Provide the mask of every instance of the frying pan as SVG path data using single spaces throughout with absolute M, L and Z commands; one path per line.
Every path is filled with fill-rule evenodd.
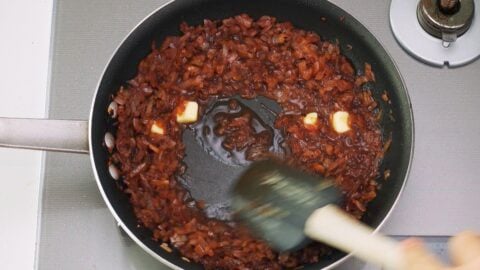
M 392 59 L 375 37 L 351 15 L 327 1 L 321 0 L 178 0 L 167 3 L 145 18 L 124 40 L 113 54 L 102 75 L 92 102 L 89 121 L 50 120 L 46 119 L 22 119 L 0 118 L 0 146 L 80 153 L 89 153 L 93 170 L 100 192 L 112 214 L 129 236 L 147 252 L 172 269 L 201 269 L 200 265 L 184 261 L 176 251 L 170 253 L 160 248 L 159 243 L 152 240 L 151 231 L 139 226 L 126 194 L 118 188 L 119 182 L 112 177 L 108 162 L 109 155 L 104 143 L 104 138 L 107 131 L 115 136 L 115 122 L 109 116 L 107 109 L 112 100 L 112 95 L 128 80 L 135 76 L 139 62 L 151 51 L 152 42 L 161 43 L 165 37 L 180 34 L 179 26 L 184 20 L 190 25 L 202 24 L 204 18 L 221 19 L 242 13 L 246 13 L 255 18 L 265 15 L 275 16 L 280 21 L 291 21 L 295 27 L 316 32 L 324 39 L 339 43 L 342 52 L 352 63 L 357 72 L 363 72 L 364 62 L 370 63 L 376 76 L 376 83 L 368 85 L 383 112 L 381 123 L 384 138 L 392 137 L 392 143 L 382 162 L 380 170 L 390 169 L 389 180 L 377 179 L 381 187 L 376 198 L 368 205 L 368 209 L 363 218 L 364 222 L 378 230 L 387 218 L 396 204 L 405 184 L 412 159 L 414 126 L 410 100 L 402 78 Z M 206 175 L 211 179 L 221 179 L 215 185 L 222 183 L 228 185 L 239 172 L 241 167 L 232 168 L 218 163 L 201 161 L 208 155 L 186 131 L 183 139 L 187 149 L 186 163 L 190 174 L 194 180 L 186 184 L 193 196 L 206 196 L 207 202 L 220 205 L 225 199 L 225 187 L 213 192 L 211 186 L 202 176 Z M 335 250 L 330 256 L 322 258 L 318 263 L 305 266 L 305 269 L 328 269 L 337 266 L 349 256 Z M 391 102 L 382 101 L 381 96 L 385 90 Z

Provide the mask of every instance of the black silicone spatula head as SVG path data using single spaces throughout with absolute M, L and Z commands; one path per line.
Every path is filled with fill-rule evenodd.
M 306 174 L 276 161 L 270 160 L 265 160 L 253 164 L 243 173 L 234 186 L 232 193 L 233 197 L 232 206 L 237 219 L 248 227 L 253 233 L 267 241 L 275 250 L 282 251 L 296 249 L 301 247 L 311 241 L 304 234 L 304 224 L 313 211 L 328 204 L 339 203 L 341 199 L 341 194 L 331 181 Z

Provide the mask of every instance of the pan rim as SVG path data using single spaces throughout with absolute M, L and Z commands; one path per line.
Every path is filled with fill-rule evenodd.
M 134 242 L 146 252 L 164 265 L 174 270 L 184 270 L 184 269 L 164 258 L 147 246 L 134 234 L 117 214 L 106 194 L 97 171 L 97 168 L 95 163 L 92 133 L 93 127 L 93 118 L 96 99 L 103 79 L 108 68 L 113 59 L 117 54 L 119 50 L 125 42 L 142 24 L 159 11 L 175 1 L 176 0 L 168 0 L 167 2 L 155 9 L 147 15 L 133 27 L 119 43 L 108 59 L 107 63 L 103 70 L 96 86 L 91 105 L 88 124 L 88 142 L 90 155 L 89 156 L 93 171 L 96 183 L 103 199 L 118 225 Z M 380 222 L 374 229 L 372 234 L 377 234 L 382 228 L 390 217 L 393 211 L 397 206 L 402 195 L 410 175 L 412 165 L 414 156 L 415 134 L 415 126 L 411 99 L 405 81 L 393 57 L 385 47 L 365 25 L 347 11 L 332 2 L 327 3 L 349 15 L 355 20 L 370 34 L 373 39 L 385 53 L 393 66 L 393 69 L 399 78 L 402 87 L 401 91 L 405 96 L 405 100 L 408 106 L 408 120 L 411 124 L 410 130 L 410 137 L 408 138 L 410 142 L 409 157 L 408 163 L 403 181 L 398 193 L 395 198 L 392 205 Z M 320 270 L 327 270 L 332 269 L 344 263 L 348 260 L 352 258 L 353 254 L 349 253 Z
M 378 234 L 392 214 L 392 213 L 397 206 L 400 199 L 403 194 L 410 175 L 414 156 L 415 138 L 415 125 L 412 105 L 410 96 L 404 79 L 396 62 L 390 53 L 385 47 L 383 43 L 374 36 L 370 29 L 351 15 L 354 19 L 358 21 L 361 25 L 364 28 L 370 33 L 373 38 L 380 46 L 388 57 L 388 58 L 392 63 L 394 69 L 400 80 L 408 107 L 408 113 L 409 119 L 408 119 L 411 123 L 410 134 L 411 134 L 410 138 L 411 145 L 409 150 L 410 154 L 406 171 L 403 181 L 402 185 L 392 205 L 385 215 L 380 223 L 373 230 L 372 234 Z M 347 255 L 332 264 L 319 270 L 329 270 L 334 268 L 340 265 L 353 257 L 353 253 L 348 253 Z M 351 13 L 344 11 L 349 14 Z
M 409 179 L 410 174 L 414 156 L 415 136 L 415 125 L 411 100 L 405 81 L 396 62 L 389 51 L 385 47 L 383 43 L 379 40 L 376 37 L 369 28 L 359 21 L 348 12 L 344 10 L 340 7 L 333 3 L 331 4 L 342 10 L 356 20 L 368 32 L 383 50 L 388 57 L 392 64 L 394 69 L 400 80 L 408 107 L 408 113 L 409 119 L 408 119 L 411 123 L 410 134 L 411 134 L 410 138 L 411 145 L 409 150 L 410 154 L 406 171 L 403 181 L 402 185 L 392 205 L 385 215 L 380 223 L 373 230 L 372 234 L 378 234 L 392 214 L 392 213 L 397 206 L 400 199 L 404 192 L 404 190 Z M 318 270 L 330 270 L 341 265 L 353 257 L 353 253 L 349 253 L 338 260 L 327 266 Z
M 103 199 L 118 225 L 134 242 L 146 252 L 164 265 L 174 270 L 184 270 L 184 269 L 162 257 L 147 246 L 129 229 L 118 215 L 106 194 L 97 171 L 97 169 L 94 157 L 93 139 L 92 137 L 94 108 L 96 100 L 101 84 L 109 65 L 121 47 L 130 36 L 134 32 L 147 20 L 157 12 L 175 1 L 176 0 L 169 0 L 148 14 L 131 29 L 119 43 L 108 59 L 107 63 L 104 68 L 99 79 L 95 90 L 90 108 L 90 112 L 88 124 L 88 133 L 89 155 L 96 183 Z

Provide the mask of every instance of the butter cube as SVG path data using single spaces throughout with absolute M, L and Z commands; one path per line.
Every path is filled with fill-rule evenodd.
M 338 111 L 334 113 L 332 117 L 332 125 L 334 130 L 338 133 L 343 133 L 348 131 L 352 128 L 350 128 L 349 119 L 349 113 L 344 111 Z
M 150 131 L 155 134 L 162 135 L 166 134 L 165 133 L 165 128 L 163 123 L 159 121 L 154 121 L 154 122 L 151 127 L 151 129 Z
M 177 111 L 176 117 L 176 121 L 179 123 L 183 123 L 183 124 L 196 122 L 198 118 L 198 103 L 194 101 L 184 101 L 184 104 L 181 105 L 183 106 L 182 110 Z
M 315 112 L 310 112 L 312 113 L 308 113 L 303 119 L 303 123 L 307 126 L 313 126 L 317 124 L 318 116 L 319 115 Z

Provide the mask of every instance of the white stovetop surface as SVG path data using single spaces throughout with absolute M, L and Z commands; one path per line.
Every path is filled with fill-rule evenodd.
M 40 118 L 45 116 L 48 76 L 52 7 L 53 0 L 18 0 L 14 1 L 0 0 L 0 34 L 1 38 L 0 47 L 0 72 L 2 76 L 0 88 L 0 117 L 15 117 Z M 0 167 L 2 187 L 0 191 L 0 260 L 2 269 L 33 269 L 34 265 L 40 184 L 42 167 L 42 153 L 37 151 L 0 149 Z

